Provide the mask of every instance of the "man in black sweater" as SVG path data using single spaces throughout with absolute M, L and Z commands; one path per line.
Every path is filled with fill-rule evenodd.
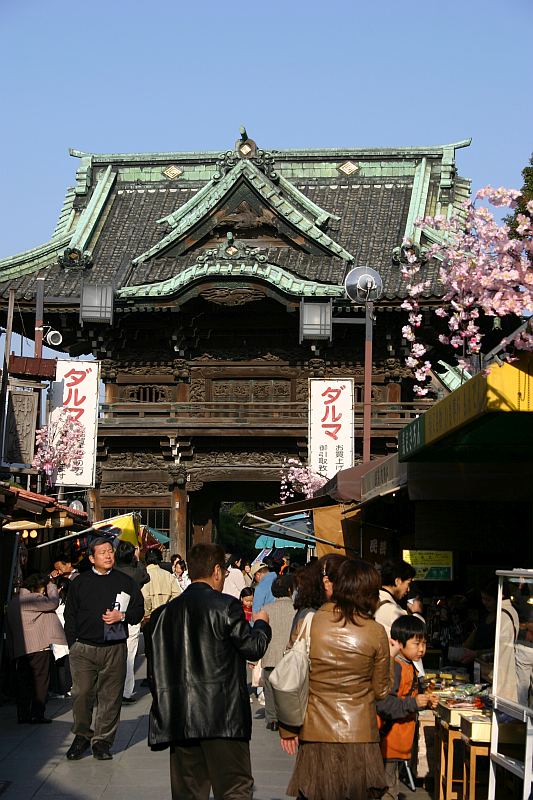
M 128 624 L 135 625 L 141 621 L 144 611 L 143 596 L 132 578 L 113 568 L 115 559 L 113 546 L 107 539 L 98 538 L 88 547 L 92 569 L 81 574 L 77 580 L 72 582 L 65 607 L 65 632 L 70 651 L 70 661 L 73 683 L 73 731 L 75 738 L 67 753 L 68 760 L 78 760 L 91 745 L 94 758 L 101 760 L 112 759 L 110 751 L 118 725 L 126 672 Z M 95 709 L 94 728 L 92 722 L 94 705 Z

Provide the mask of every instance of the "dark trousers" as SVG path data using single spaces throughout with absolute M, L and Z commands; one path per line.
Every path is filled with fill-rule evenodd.
M 274 700 L 274 696 L 271 684 L 269 679 L 274 667 L 262 668 L 263 685 L 265 701 L 265 719 L 267 724 L 277 721 L 277 715 Z
M 51 671 L 50 690 L 55 693 L 65 695 L 71 690 L 72 684 L 72 680 L 69 660 L 69 656 L 66 655 L 58 659 L 52 659 L 51 666 Z
M 19 722 L 42 718 L 44 717 L 50 677 L 51 651 L 45 650 L 21 656 L 15 660 L 17 694 L 17 714 Z
M 171 747 L 170 756 L 170 767 L 172 800 L 208 800 L 211 786 L 215 800 L 252 800 L 253 790 L 253 782 L 248 741 L 221 738 L 192 740 L 187 744 Z
M 73 707 L 73 733 L 95 741 L 103 741 L 111 745 L 114 740 L 119 721 L 126 670 L 127 647 L 125 643 L 100 647 L 76 642 L 70 649 L 70 665 L 73 683 L 72 687 Z M 93 721 L 93 706 L 96 707 Z
M 151 634 L 151 627 L 150 618 L 142 625 L 142 630 L 144 642 L 144 651 L 146 662 L 146 678 L 151 684 L 153 677 L 153 652 Z

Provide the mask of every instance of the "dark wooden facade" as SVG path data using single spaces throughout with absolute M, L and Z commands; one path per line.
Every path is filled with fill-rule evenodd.
M 26 327 L 31 327 L 36 276 L 46 276 L 45 322 L 62 332 L 65 350 L 74 356 L 91 353 L 102 362 L 105 401 L 99 425 L 97 479 L 93 500 L 98 515 L 137 507 L 154 526 L 170 530 L 173 548 L 182 552 L 191 541 L 212 540 L 220 500 L 277 500 L 281 466 L 285 457 L 307 458 L 307 385 L 310 377 L 356 377 L 356 453 L 361 454 L 364 327 L 334 323 L 332 342 L 299 341 L 299 312 L 301 300 L 330 299 L 335 320 L 350 320 L 363 313 L 345 300 L 342 283 L 348 270 L 365 263 L 381 271 L 385 292 L 376 310 L 373 387 L 372 454 L 395 452 L 398 430 L 425 406 L 424 401 L 413 402 L 410 375 L 403 365 L 405 350 L 401 329 L 406 320 L 400 306 L 406 292 L 395 250 L 408 235 L 424 248 L 426 236 L 412 225 L 417 216 L 457 209 L 468 194 L 469 183 L 455 175 L 454 152 L 466 142 L 441 147 L 374 150 L 261 151 L 246 134 L 226 153 L 185 153 L 101 156 L 72 152 L 81 159 L 75 188 L 69 190 L 55 234 L 47 245 L 0 262 L 1 299 L 4 305 L 8 287 L 15 288 Z M 114 285 L 115 299 L 113 325 L 79 322 L 81 283 Z M 428 306 L 438 298 L 437 264 L 426 264 Z

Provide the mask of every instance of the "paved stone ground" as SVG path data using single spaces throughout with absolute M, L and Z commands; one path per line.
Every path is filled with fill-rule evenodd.
M 70 762 L 64 756 L 72 740 L 70 729 L 72 718 L 70 700 L 49 700 L 46 713 L 55 720 L 50 726 L 17 725 L 15 705 L 0 705 L 0 790 L 1 800 L 130 800 L 171 800 L 169 784 L 168 753 L 164 751 L 156 753 L 150 751 L 146 744 L 147 720 L 151 700 L 146 689 L 137 703 L 123 707 L 118 734 L 113 748 L 114 760 L 107 762 L 97 762 L 90 754 L 79 761 Z M 293 760 L 281 750 L 277 733 L 265 730 L 264 711 L 255 700 L 251 710 L 254 718 L 254 729 L 251 747 L 253 772 L 255 780 L 254 800 L 286 800 L 285 790 L 291 773 Z M 413 793 L 406 789 L 406 798 L 414 800 L 430 800 L 430 796 L 423 789 Z M 8 782 L 8 786 L 2 792 L 2 782 Z

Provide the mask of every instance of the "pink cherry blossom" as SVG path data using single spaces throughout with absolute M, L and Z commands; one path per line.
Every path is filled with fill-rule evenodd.
M 294 497 L 295 492 L 302 494 L 307 498 L 311 498 L 315 492 L 326 483 L 327 478 L 312 471 L 309 467 L 304 465 L 298 460 L 294 458 L 287 458 L 281 469 L 280 500 L 282 504 Z
M 469 202 L 464 204 L 464 215 L 448 219 L 441 216 L 417 220 L 415 225 L 422 229 L 431 228 L 444 234 L 442 243 L 433 244 L 425 249 L 425 259 L 438 258 L 442 264 L 438 274 L 444 290 L 441 307 L 435 310 L 436 316 L 446 320 L 451 336 L 438 334 L 439 341 L 457 351 L 461 364 L 466 364 L 465 356 L 481 352 L 483 335 L 479 327 L 480 315 L 500 317 L 517 316 L 517 325 L 523 317 L 533 313 L 533 270 L 531 264 L 533 253 L 533 200 L 526 204 L 526 213 L 517 214 L 517 232 L 520 238 L 511 238 L 507 224 L 498 224 L 489 208 Z M 402 329 L 403 336 L 412 346 L 406 362 L 418 381 L 414 392 L 419 395 L 426 393 L 430 372 L 420 360 L 426 349 L 420 352 L 415 331 L 420 327 L 420 299 L 429 284 L 421 279 L 421 263 L 408 261 L 402 270 L 408 296 L 402 307 L 409 312 L 409 324 Z M 476 199 L 486 201 L 494 206 L 515 208 L 520 194 L 519 190 L 486 186 L 477 193 Z M 526 332 L 512 342 L 515 348 L 533 350 L 533 333 Z M 509 348 L 511 344 L 502 339 L 501 345 Z M 512 358 L 511 352 L 502 357 Z
M 66 409 L 62 409 L 50 415 L 49 424 L 36 432 L 36 453 L 32 463 L 32 466 L 45 474 L 47 485 L 53 486 L 61 469 L 68 469 L 79 475 L 83 470 L 83 450 L 85 431 L 81 423 L 72 416 Z

